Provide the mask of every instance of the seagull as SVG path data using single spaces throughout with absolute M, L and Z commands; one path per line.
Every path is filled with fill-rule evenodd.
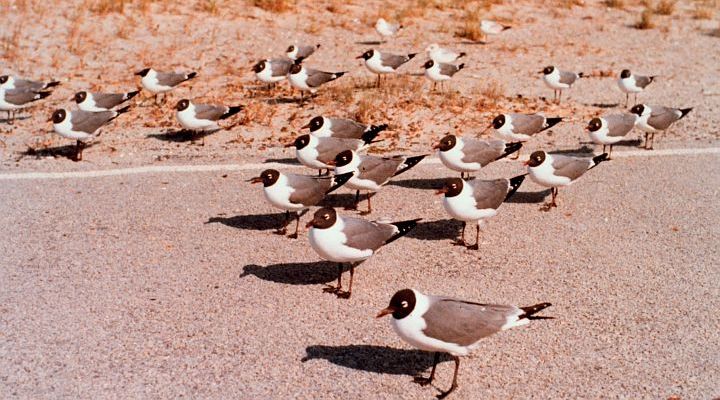
M 454 218 L 463 222 L 461 238 L 452 244 L 465 246 L 469 249 L 478 250 L 479 246 L 479 237 L 480 221 L 495 216 L 500 205 L 516 192 L 525 178 L 525 174 L 508 179 L 483 180 L 477 179 L 466 181 L 460 178 L 448 178 L 443 188 L 437 191 L 436 194 L 444 194 L 443 205 L 446 211 Z M 474 245 L 468 246 L 464 239 L 466 225 L 469 221 L 476 223 L 476 241 Z
M 310 68 L 307 68 L 300 64 L 293 64 L 290 69 L 289 78 L 290 84 L 301 91 L 301 97 L 304 91 L 308 91 L 313 94 L 314 94 L 321 85 L 335 80 L 343 76 L 347 72 L 326 72 Z
M 481 339 L 504 330 L 528 324 L 531 320 L 550 319 L 554 318 L 535 315 L 552 304 L 542 303 L 526 307 L 519 307 L 511 305 L 486 304 L 447 297 L 427 295 L 413 289 L 404 289 L 394 293 L 389 305 L 378 313 L 376 318 L 380 318 L 388 314 L 392 316 L 391 325 L 400 338 L 409 344 L 421 350 L 434 352 L 434 362 L 429 378 L 415 377 L 414 381 L 422 386 L 432 383 L 439 360 L 440 353 L 450 353 L 455 363 L 453 381 L 450 389 L 440 394 L 437 398 L 445 398 L 458 387 L 457 380 L 460 356 L 466 356 L 479 346 Z
M 660 106 L 649 106 L 645 104 L 637 104 L 631 108 L 630 112 L 637 115 L 639 117 L 636 124 L 645 132 L 645 149 L 652 149 L 654 142 L 654 136 L 656 132 L 667 130 L 677 121 L 685 117 L 693 108 L 686 108 L 682 109 Z M 650 140 L 648 143 L 648 136 L 650 136 Z
M 59 85 L 60 85 L 60 81 L 43 82 L 24 79 L 18 78 L 8 75 L 0 76 L 0 89 L 4 89 L 8 90 L 13 89 L 17 89 L 33 91 L 38 92 L 50 89 Z
M 459 53 L 452 50 L 440 47 L 437 43 L 433 43 L 428 46 L 425 50 L 429 58 L 434 61 L 438 63 L 452 63 L 465 56 L 467 54 L 464 52 Z
M 534 135 L 543 131 L 551 128 L 563 120 L 561 117 L 547 117 L 538 113 L 532 114 L 507 113 L 497 115 L 493 120 L 490 127 L 494 128 L 498 136 L 505 140 L 510 141 L 526 142 Z M 519 150 L 515 159 L 519 158 L 520 153 Z
M 427 60 L 424 65 L 425 71 L 424 76 L 433 82 L 433 91 L 438 81 L 440 82 L 442 87 L 443 82 L 451 79 L 456 73 L 464 68 L 465 64 L 456 65 L 447 63 L 442 63 L 431 60 Z
M 65 109 L 58 109 L 53 112 L 51 119 L 55 132 L 63 137 L 76 140 L 76 151 L 73 160 L 78 161 L 82 160 L 82 152 L 85 142 L 89 141 L 94 138 L 96 131 L 100 128 L 116 118 L 120 115 L 129 111 L 130 107 L 128 106 L 117 110 L 94 112 L 80 110 L 68 111 Z
M 286 54 L 289 59 L 294 60 L 297 64 L 307 58 L 314 53 L 316 49 L 320 48 L 320 44 L 312 45 L 300 45 L 294 44 L 287 47 Z
M 137 95 L 140 91 L 133 91 L 125 93 L 96 93 L 85 91 L 82 91 L 75 93 L 73 99 L 81 110 L 86 111 L 91 111 L 95 112 L 100 111 L 107 111 L 131 99 Z
M 200 131 L 210 131 L 220 129 L 217 122 L 228 118 L 240 112 L 245 107 L 241 105 L 234 106 L 195 104 L 188 99 L 182 99 L 176 105 L 176 117 L 184 129 L 195 132 Z
M 556 200 L 559 186 L 567 186 L 571 184 L 586 172 L 609 158 L 607 152 L 591 158 L 578 157 L 556 154 L 550 154 L 543 151 L 536 151 L 531 154 L 529 159 L 526 163 L 530 177 L 533 181 L 543 186 L 551 188 L 552 200 L 547 206 L 548 211 L 552 207 L 557 207 Z
M 380 157 L 368 155 L 360 155 L 351 149 L 349 149 L 337 154 L 334 160 L 327 164 L 335 166 L 335 173 L 340 174 L 351 172 L 355 173 L 346 184 L 347 187 L 356 191 L 355 201 L 354 206 L 350 209 L 358 209 L 360 190 L 364 190 L 368 191 L 368 210 L 360 214 L 365 215 L 372 213 L 371 203 L 370 199 L 373 193 L 379 191 L 391 178 L 408 170 L 417 164 L 428 155 L 413 156 L 411 157 L 400 155 L 389 157 Z
M 485 35 L 487 40 L 490 35 L 496 35 L 506 30 L 511 29 L 511 26 L 504 25 L 494 21 L 488 20 L 481 20 L 480 25 L 480 29 Z
M 198 75 L 196 72 L 185 73 L 171 72 L 158 72 L 151 68 L 146 68 L 134 74 L 142 77 L 141 80 L 142 87 L 155 95 L 155 103 L 158 104 L 158 99 L 160 94 L 170 91 L 175 87 L 184 82 L 194 78 Z
M 294 64 L 292 60 L 284 58 L 278 58 L 274 59 L 264 59 L 255 64 L 252 69 L 255 74 L 257 79 L 264 83 L 271 84 L 284 80 L 288 75 L 293 64 Z
M 330 118 L 322 116 L 317 116 L 311 119 L 309 123 L 302 127 L 303 130 L 309 128 L 312 135 L 318 137 L 332 137 L 339 138 L 360 139 L 367 140 L 370 136 L 375 137 L 381 132 L 388 128 L 388 124 L 372 125 L 366 125 L 349 119 L 335 118 Z
M 292 238 L 297 238 L 300 218 L 311 206 L 315 206 L 323 200 L 327 194 L 335 190 L 347 182 L 352 173 L 323 177 L 317 177 L 288 173 L 282 173 L 274 169 L 268 169 L 250 180 L 251 184 L 263 183 L 265 198 L 275 207 L 286 211 L 283 226 L 277 230 L 276 234 L 284 235 L 287 231 L 287 227 L 290 223 L 290 211 L 296 220 L 296 228 L 294 233 L 288 236 Z M 298 215 L 298 211 L 303 212 Z
M 349 139 L 330 137 L 317 137 L 313 135 L 305 134 L 297 137 L 293 142 L 286 145 L 287 148 L 292 147 L 296 147 L 296 157 L 301 163 L 307 167 L 319 170 L 319 176 L 322 172 L 322 169 L 331 169 L 331 163 L 340 152 L 347 150 L 359 150 L 371 143 L 375 136 L 369 135 L 364 140 L 354 139 Z
M 511 154 L 520 150 L 522 143 L 517 142 L 511 143 L 507 143 L 503 140 L 485 140 L 459 136 L 448 134 L 432 147 L 438 150 L 439 157 L 443 164 L 448 168 L 455 171 L 461 172 L 461 180 L 466 172 L 470 178 L 470 173 L 479 171 L 483 167 L 494 161 L 504 158 Z
M 645 76 L 632 74 L 629 69 L 625 69 L 620 72 L 620 77 L 617 82 L 619 87 L 626 95 L 626 101 L 625 106 L 627 107 L 629 100 L 629 93 L 634 93 L 634 103 L 637 103 L 637 93 L 641 92 L 651 83 L 652 83 L 657 76 Z
M 376 86 L 380 87 L 380 74 L 395 73 L 398 68 L 415 57 L 417 53 L 413 53 L 405 55 L 400 55 L 388 53 L 381 53 L 380 51 L 373 49 L 369 49 L 355 59 L 363 59 L 364 63 L 368 70 L 377 75 L 377 82 Z
M 384 41 L 385 38 L 393 36 L 401 29 L 404 27 L 398 23 L 391 23 L 387 22 L 384 18 L 379 18 L 375 25 L 375 29 L 381 37 L 381 41 L 385 42 Z
M 308 235 L 311 246 L 323 259 L 338 263 L 338 281 L 337 286 L 324 289 L 325 292 L 335 293 L 338 297 L 347 298 L 351 297 L 354 268 L 375 254 L 381 247 L 390 243 L 405 235 L 416 226 L 419 219 L 388 223 L 384 222 L 373 222 L 358 218 L 346 217 L 339 216 L 333 208 L 324 207 L 316 211 L 312 220 L 305 226 L 309 228 Z M 343 269 L 342 263 L 350 263 L 350 279 L 347 292 L 342 290 L 341 280 Z
M 620 114 L 612 114 L 594 118 L 589 121 L 587 128 L 591 139 L 594 143 L 603 145 L 603 154 L 605 151 L 606 145 L 610 145 L 608 160 L 611 159 L 613 145 L 621 141 L 634 127 L 638 119 L 637 115 L 630 113 L 624 113 Z
M 562 71 L 553 66 L 546 66 L 541 72 L 543 75 L 543 80 L 548 87 L 554 90 L 554 100 L 557 100 L 558 104 L 560 103 L 561 99 L 562 90 L 569 88 L 580 78 L 584 76 L 583 72 L 578 73 L 565 71 Z
M 7 124 L 14 124 L 15 114 L 16 111 L 30 106 L 35 101 L 48 97 L 53 92 L 47 91 L 42 91 L 38 92 L 27 89 L 10 89 L 0 88 L 0 111 L 6 111 L 7 115 Z

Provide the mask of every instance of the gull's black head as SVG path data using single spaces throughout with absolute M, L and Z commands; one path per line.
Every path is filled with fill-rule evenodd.
M 645 111 L 645 106 L 642 104 L 637 104 L 631 108 L 630 112 L 639 116 L 642 116 Z
M 319 229 L 325 229 L 329 228 L 334 225 L 337 219 L 337 215 L 336 211 L 332 208 L 328 207 L 323 207 L 315 212 L 312 220 L 307 225 Z
M 0 76 L 0 84 L 4 84 L 5 83 L 9 80 L 9 76 L 7 75 L 2 75 L 4 76 Z
M 434 64 L 434 62 L 433 60 L 429 60 L 424 63 L 424 68 L 427 69 L 432 68 Z
M 493 119 L 492 124 L 493 128 L 497 130 L 498 129 L 502 128 L 506 121 L 506 118 L 504 114 L 500 114 Z
M 296 138 L 293 144 L 296 149 L 300 150 L 304 148 L 309 144 L 310 140 L 310 135 L 306 134 L 300 136 Z
M 525 164 L 531 167 L 536 167 L 540 165 L 545 161 L 546 157 L 546 153 L 543 151 L 536 151 L 531 154 L 529 160 Z
M 334 159 L 336 167 L 340 167 L 348 165 L 352 160 L 353 158 L 353 154 L 352 150 L 344 150 L 336 155 L 335 159 Z
M 542 72 L 545 76 L 546 75 L 552 74 L 555 69 L 555 67 L 553 66 L 546 66 L 543 70 Z
M 297 64 L 293 64 L 290 69 L 290 74 L 295 74 L 299 73 L 302 69 L 302 66 L 303 65 L 295 63 Z
M 587 129 L 591 132 L 595 132 L 599 130 L 602 126 L 602 122 L 601 119 L 596 117 L 591 120 L 588 124 Z
M 414 309 L 417 300 L 414 291 L 410 289 L 404 289 L 395 293 L 391 299 L 389 306 L 381 311 L 377 316 L 378 318 L 388 314 L 392 314 L 393 318 L 397 320 L 407 317 Z
M 79 91 L 81 92 L 77 92 L 74 96 L 74 99 L 77 104 L 79 104 L 83 102 L 87 99 L 87 92 L 85 91 Z
M 134 74 L 139 76 L 144 77 L 147 75 L 150 70 L 150 68 L 146 68 L 136 73 Z
M 187 99 L 181 99 L 176 105 L 176 110 L 178 111 L 182 111 L 186 110 L 189 106 L 190 105 L 190 101 Z
M 322 128 L 322 127 L 324 123 L 324 118 L 321 116 L 317 116 L 313 118 L 312 118 L 308 125 L 307 125 L 310 129 L 311 132 L 314 132 Z
M 67 111 L 63 109 L 58 109 L 53 112 L 52 117 L 52 121 L 54 124 L 58 124 L 63 122 L 67 117 Z
M 267 169 L 260 174 L 260 178 L 262 179 L 263 186 L 266 187 L 271 186 L 278 181 L 280 174 L 277 170 L 271 169 Z
M 441 194 L 445 194 L 445 197 L 454 197 L 460 194 L 463 190 L 464 182 L 461 178 L 448 178 L 445 183 L 442 189 L 441 189 L 436 193 Z
M 438 144 L 437 144 L 433 147 L 436 148 L 443 152 L 450 150 L 456 145 L 457 141 L 457 139 L 455 135 L 449 134 L 444 137 L 440 140 Z
M 371 49 L 363 53 L 361 56 L 355 58 L 361 58 L 367 61 L 368 60 L 373 57 L 374 53 L 374 51 L 375 50 Z
M 266 60 L 261 60 L 253 66 L 252 71 L 256 73 L 258 73 L 262 72 L 265 68 L 266 64 Z
M 623 69 L 621 72 L 620 77 L 623 79 L 629 78 L 631 75 L 631 71 L 628 69 Z

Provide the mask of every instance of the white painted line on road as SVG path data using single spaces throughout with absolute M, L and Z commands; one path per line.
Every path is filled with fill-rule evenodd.
M 277 169 L 304 168 L 300 165 L 270 162 L 268 163 L 228 164 L 194 165 L 171 165 L 147 166 L 102 170 L 55 172 L 33 172 L 0 174 L 0 180 L 27 180 L 50 179 L 89 178 L 143 174 L 168 173 L 207 172 L 262 170 L 270 168 Z M 685 148 L 677 149 L 617 151 L 613 153 L 613 158 L 671 156 L 714 154 L 720 154 L 720 147 L 710 147 L 706 148 Z M 440 159 L 432 158 L 424 161 L 420 164 L 441 164 Z

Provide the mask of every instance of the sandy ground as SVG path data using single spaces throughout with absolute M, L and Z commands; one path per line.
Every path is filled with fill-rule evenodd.
M 374 218 L 425 218 L 414 232 L 390 246 L 359 268 L 353 298 L 345 302 L 321 291 L 335 279 L 335 266 L 320 261 L 303 236 L 295 241 L 271 234 L 282 216 L 262 199 L 261 190 L 244 182 L 259 171 L 155 174 L 56 180 L 0 180 L 0 393 L 1 398 L 432 398 L 439 390 L 412 384 L 412 375 L 428 372 L 433 358 L 402 343 L 386 321 L 372 318 L 396 290 L 406 287 L 481 301 L 527 305 L 547 300 L 555 305 L 545 312 L 557 318 L 493 336 L 461 364 L 459 391 L 451 398 L 661 398 L 706 399 L 720 396 L 720 318 L 715 311 L 720 305 L 720 228 L 718 154 L 619 158 L 597 168 L 559 196 L 560 208 L 549 213 L 538 210 L 548 193 L 529 181 L 485 228 L 478 253 L 450 246 L 461 225 L 449 219 L 431 190 L 450 174 L 440 164 L 424 163 L 403 175 L 374 199 Z M 62 3 L 51 17 L 39 18 L 44 2 L 12 2 L 1 32 L 5 61 L 0 72 L 63 81 L 56 93 L 11 126 L 0 123 L 0 175 L 36 171 L 78 171 L 143 166 L 279 161 L 291 169 L 292 152 L 278 146 L 294 137 L 310 117 L 321 113 L 392 125 L 374 153 L 424 153 L 444 132 L 479 134 L 498 111 L 539 111 L 568 120 L 529 143 L 523 153 L 539 148 L 586 154 L 594 149 L 583 129 L 591 116 L 620 110 L 624 100 L 612 77 L 598 77 L 627 67 L 640 73 L 661 75 L 639 99 L 654 104 L 695 108 L 690 115 L 655 143 L 658 149 L 719 147 L 720 101 L 718 38 L 708 34 L 718 21 L 692 19 L 693 3 L 680 2 L 672 16 L 658 16 L 656 30 L 633 29 L 643 7 L 630 1 L 626 10 L 608 9 L 595 2 L 569 8 L 555 4 L 541 7 L 522 1 L 494 6 L 482 14 L 514 24 L 511 30 L 485 44 L 473 44 L 452 34 L 463 26 L 465 11 L 453 8 L 414 10 L 415 2 L 397 2 L 387 10 L 378 2 L 302 2 L 296 11 L 279 14 L 222 2 L 214 14 L 205 3 L 139 2 L 126 4 L 124 14 L 93 12 L 89 2 Z M 54 108 L 71 106 L 70 96 L 79 89 L 130 90 L 140 84 L 131 73 L 146 67 L 199 71 L 199 78 L 173 92 L 162 108 L 139 105 L 107 128 L 78 164 L 67 158 L 69 142 L 52 134 L 47 119 Z M 381 49 L 418 53 L 433 41 L 467 52 L 466 65 L 446 93 L 434 93 L 419 72 L 423 57 L 414 60 L 382 90 L 368 87 L 373 78 L 355 58 L 377 38 L 369 24 L 380 14 L 401 19 L 408 29 Z M 350 72 L 302 107 L 284 83 L 271 94 L 260 89 L 248 69 L 258 59 L 278 54 L 294 41 L 322 43 L 320 51 L 306 62 L 310 66 Z M 228 123 L 237 125 L 201 139 L 179 134 L 172 107 L 182 97 L 244 105 L 249 109 Z M 549 104 L 537 71 L 549 64 L 593 74 L 566 94 L 562 105 Z M 520 161 L 493 164 L 481 177 L 509 177 L 524 171 Z M 440 390 L 449 387 L 453 363 L 441 363 L 437 383 Z M 634 150 L 641 133 L 635 131 L 618 151 Z M 351 195 L 343 190 L 328 203 L 345 204 Z

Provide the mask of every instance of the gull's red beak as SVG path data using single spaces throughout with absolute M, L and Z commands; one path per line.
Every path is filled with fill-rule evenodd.
M 327 161 L 326 164 L 326 165 L 331 166 L 335 166 L 336 164 L 335 160 L 329 160 L 331 161 Z
M 391 307 L 387 307 L 387 308 L 381 310 L 376 316 L 376 318 L 380 318 L 385 316 L 386 315 L 391 314 L 396 311 L 395 310 L 395 309 Z
M 529 159 L 522 165 L 529 166 L 530 162 L 530 159 Z
M 448 189 L 445 187 L 444 187 L 440 189 L 435 192 L 436 195 L 439 195 L 444 194 L 448 192 Z
M 296 143 L 293 142 L 289 143 L 283 146 L 286 148 L 294 147 L 296 145 L 294 144 Z
M 362 55 L 355 57 L 355 59 L 362 59 L 363 57 L 363 55 Z
M 254 177 L 247 181 L 250 182 L 252 184 L 261 183 L 263 181 L 262 177 Z
M 307 124 L 301 127 L 301 129 L 306 129 L 310 127 L 310 123 L 307 123 Z
M 313 220 L 311 220 L 304 226 L 307 228 L 309 228 L 314 227 Z
M 434 149 L 439 149 L 441 145 L 442 144 L 438 143 L 436 144 L 435 144 L 431 147 Z

